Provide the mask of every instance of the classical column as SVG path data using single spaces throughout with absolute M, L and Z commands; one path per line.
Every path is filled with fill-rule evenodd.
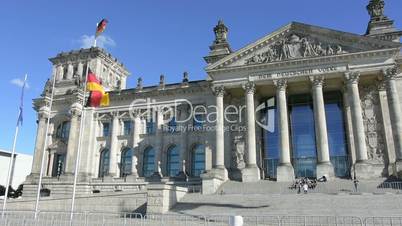
M 80 79 L 81 78 L 83 77 L 83 72 L 84 68 L 83 67 L 83 63 L 81 62 L 79 62 L 77 68 L 77 72 L 76 73 Z
M 356 177 L 364 179 L 365 178 L 370 178 L 369 165 L 367 162 L 368 158 L 366 142 L 365 128 L 364 127 L 362 113 L 361 103 L 359 94 L 358 81 L 360 76 L 360 72 L 345 72 L 345 77 L 347 84 L 347 88 L 349 96 L 349 100 L 351 107 L 351 111 L 353 131 L 354 140 L 356 155 L 356 162 L 352 174 L 353 178 L 356 174 Z
M 110 136 L 110 158 L 109 175 L 112 177 L 119 177 L 118 166 L 117 156 L 118 154 L 118 140 L 117 136 L 119 135 L 119 113 L 116 111 L 111 113 L 112 117 L 113 117 L 112 122 L 112 130 Z
M 161 162 L 163 149 L 163 145 L 162 141 L 163 137 L 163 131 L 164 121 L 163 108 L 159 107 L 158 106 L 156 113 L 156 129 L 155 133 L 156 139 L 155 137 L 156 142 L 156 146 L 154 147 L 155 153 L 154 170 L 154 174 L 151 176 L 155 179 L 159 179 L 163 177 L 163 176 L 159 169 L 159 163 Z
M 188 135 L 187 131 L 179 131 L 181 132 L 180 151 L 180 161 L 181 165 L 187 161 L 188 152 L 187 147 L 188 139 Z M 189 128 L 187 123 L 190 122 L 188 118 L 189 117 L 188 110 L 189 112 L 188 105 L 184 104 L 180 106 L 180 122 L 181 120 L 180 126 L 182 126 L 182 129 L 187 129 Z M 184 168 L 182 167 L 177 178 L 184 180 L 188 179 L 187 178 L 187 174 L 185 166 Z
M 287 86 L 287 81 L 283 79 L 275 80 L 274 83 L 276 86 L 276 91 L 278 115 L 279 121 L 278 126 L 279 124 L 280 146 L 280 158 L 279 163 L 277 169 L 277 181 L 280 182 L 287 181 L 285 182 L 293 181 L 295 176 L 294 175 L 294 171 L 293 167 L 291 163 L 290 155 L 289 132 L 288 115 L 287 104 L 286 90 Z
M 314 108 L 315 130 L 316 134 L 317 154 L 318 159 L 317 166 L 317 178 L 324 176 L 328 178 L 334 177 L 334 169 L 330 161 L 330 156 L 328 143 L 328 139 L 326 118 L 325 107 L 323 93 L 323 84 L 324 80 L 322 76 L 314 76 L 310 78 L 312 84 L 313 102 Z
M 260 171 L 257 165 L 256 151 L 255 118 L 254 98 L 255 88 L 255 83 L 249 82 L 245 84 L 244 83 L 243 87 L 245 91 L 246 99 L 247 123 L 247 152 L 246 167 L 242 171 L 242 181 L 247 182 L 252 182 L 260 180 Z
M 396 170 L 397 175 L 402 176 L 402 115 L 400 103 L 396 81 L 396 78 L 399 72 L 398 67 L 397 66 L 384 70 L 383 73 L 386 84 L 387 97 L 388 101 L 390 118 L 394 143 L 396 158 Z
M 67 69 L 67 80 L 71 80 L 73 78 L 74 68 L 72 64 L 70 64 L 72 63 L 68 64 Z
M 63 80 L 63 77 L 64 69 L 62 65 L 58 65 L 56 68 L 56 77 L 57 81 L 59 81 Z
M 70 123 L 70 127 L 68 143 L 67 147 L 66 162 L 65 174 L 70 175 L 74 174 L 76 161 L 78 150 L 77 151 L 78 145 L 79 133 L 80 119 L 82 112 L 82 105 L 79 103 L 74 103 L 71 107 L 70 112 L 71 118 Z
M 41 167 L 42 155 L 44 154 L 43 151 L 45 143 L 46 136 L 46 132 L 47 118 L 50 117 L 50 111 L 49 107 L 45 106 L 41 107 L 38 113 L 38 124 L 35 148 L 32 167 L 31 171 L 31 175 L 35 175 L 39 176 Z
M 136 156 L 139 151 L 140 136 L 141 132 L 141 119 L 139 113 L 135 112 L 133 116 L 134 116 L 134 121 L 133 140 L 133 147 L 132 166 L 131 175 L 135 177 L 138 177 L 138 173 L 137 164 L 133 164 L 139 159 Z

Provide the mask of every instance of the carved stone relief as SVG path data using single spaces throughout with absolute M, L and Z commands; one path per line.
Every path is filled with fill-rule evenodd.
M 374 163 L 383 164 L 385 161 L 385 149 L 384 128 L 382 122 L 382 117 L 378 89 L 374 84 L 370 86 L 365 86 L 361 87 L 361 101 L 363 118 L 365 130 L 366 138 L 366 142 L 369 160 Z
M 320 56 L 328 56 L 342 54 L 347 53 L 341 45 L 324 44 L 310 37 L 303 37 L 299 35 L 293 34 L 285 38 L 270 45 L 268 47 L 264 52 L 257 54 L 245 59 L 245 64 L 248 65 L 262 63 L 266 63 L 284 60 L 302 58 Z

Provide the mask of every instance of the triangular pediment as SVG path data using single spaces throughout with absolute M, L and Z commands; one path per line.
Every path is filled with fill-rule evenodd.
M 355 34 L 338 31 L 300 23 L 293 22 L 241 49 L 210 65 L 206 69 L 207 71 L 211 70 L 235 67 L 270 63 L 295 60 L 309 58 L 331 56 L 385 49 L 400 48 L 402 44 L 393 42 L 380 40 Z

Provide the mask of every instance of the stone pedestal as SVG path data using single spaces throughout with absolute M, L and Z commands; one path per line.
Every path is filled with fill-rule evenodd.
M 163 214 L 169 211 L 169 209 L 175 205 L 187 192 L 187 188 L 184 188 L 170 185 L 160 184 L 154 184 L 152 185 L 148 185 L 147 192 L 147 214 Z
M 294 181 L 295 176 L 294 173 L 294 169 L 292 165 L 290 164 L 280 164 L 277 168 L 277 182 L 290 182 Z
M 253 166 L 247 167 L 241 170 L 242 182 L 256 182 L 260 180 L 260 170 L 257 165 Z
M 354 173 L 351 174 L 353 178 L 355 176 L 353 174 L 355 174 L 357 179 L 360 180 L 368 180 L 373 179 L 373 175 L 375 175 L 375 173 L 373 173 L 374 169 L 373 169 L 371 164 L 366 161 L 361 161 L 363 162 L 359 162 L 355 163 L 354 168 Z
M 202 194 L 214 194 L 217 190 L 224 182 L 228 180 L 228 173 L 226 169 L 227 168 L 214 168 L 201 175 L 202 183 Z
M 335 177 L 334 167 L 331 163 L 331 162 L 321 162 L 323 163 L 318 163 L 317 166 L 316 170 L 317 178 L 322 178 L 320 177 L 324 176 L 328 179 L 326 180 L 332 180 L 330 179 Z

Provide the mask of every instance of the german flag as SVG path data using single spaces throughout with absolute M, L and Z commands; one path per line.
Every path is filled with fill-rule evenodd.
M 87 79 L 87 90 L 90 91 L 90 95 L 88 99 L 87 106 L 94 107 L 105 106 L 109 106 L 109 94 L 105 92 L 103 86 L 102 86 L 100 81 L 96 78 L 96 75 L 89 70 L 88 76 Z
M 96 33 L 95 37 L 98 37 L 106 28 L 106 26 L 108 22 L 108 20 L 104 19 L 102 19 L 98 24 L 97 26 Z

